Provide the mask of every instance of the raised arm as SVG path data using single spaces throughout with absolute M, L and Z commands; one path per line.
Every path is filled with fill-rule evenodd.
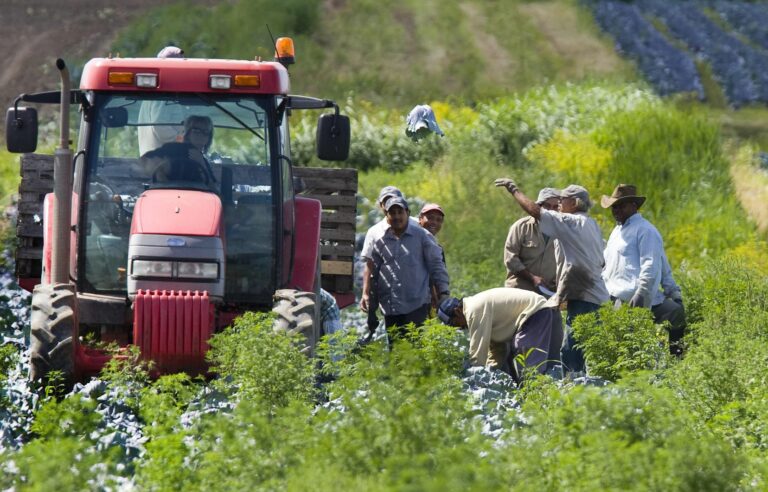
M 505 187 L 515 199 L 523 210 L 535 219 L 539 220 L 541 213 L 541 207 L 525 195 L 519 189 L 513 180 L 506 178 L 500 178 L 495 180 L 494 184 L 498 187 Z

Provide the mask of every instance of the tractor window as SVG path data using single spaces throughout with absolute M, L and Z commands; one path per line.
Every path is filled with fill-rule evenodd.
M 226 247 L 226 296 L 234 301 L 259 297 L 262 289 L 268 298 L 274 289 L 275 237 L 275 208 L 272 190 L 273 183 L 270 121 L 267 109 L 273 106 L 271 100 L 265 97 L 219 95 L 130 93 L 126 94 L 98 95 L 91 110 L 91 130 L 84 192 L 83 240 L 80 253 L 85 280 L 84 289 L 100 292 L 124 292 L 128 288 L 125 276 L 133 208 L 139 196 L 148 188 L 190 189 L 215 193 L 222 200 Z

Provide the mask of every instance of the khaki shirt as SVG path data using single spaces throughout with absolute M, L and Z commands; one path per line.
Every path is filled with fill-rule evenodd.
M 547 287 L 553 289 L 556 284 L 556 272 L 557 268 L 555 254 L 554 239 L 543 235 L 536 220 L 529 216 L 519 220 L 510 227 L 505 245 L 504 256 L 504 261 L 507 271 L 506 287 L 518 288 L 536 292 L 534 285 L 528 279 L 518 275 L 524 269 L 535 275 L 542 277 Z
M 487 290 L 470 297 L 465 297 L 462 302 L 464 314 L 466 318 L 468 327 L 470 359 L 473 365 L 488 365 L 491 342 L 506 342 L 511 340 L 529 317 L 540 310 L 553 307 L 544 297 L 529 291 L 504 287 Z

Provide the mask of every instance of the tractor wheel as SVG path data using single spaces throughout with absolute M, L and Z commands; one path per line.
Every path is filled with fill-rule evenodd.
M 293 334 L 302 334 L 305 339 L 301 351 L 308 356 L 314 356 L 315 346 L 319 338 L 319 299 L 314 293 L 289 289 L 276 290 L 274 297 L 274 304 L 273 311 L 276 315 L 274 327 L 275 331 L 283 331 Z
M 76 313 L 76 296 L 73 284 L 39 284 L 35 287 L 32 298 L 31 324 L 30 363 L 30 380 L 38 380 L 47 381 L 50 371 L 58 371 L 63 378 L 63 383 L 66 388 L 70 388 L 74 383 L 75 363 Z

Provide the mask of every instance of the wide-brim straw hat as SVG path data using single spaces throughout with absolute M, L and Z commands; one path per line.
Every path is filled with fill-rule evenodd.
M 638 208 L 645 202 L 646 198 L 647 197 L 638 195 L 636 187 L 634 185 L 626 184 L 619 184 L 614 190 L 611 196 L 607 196 L 603 195 L 601 199 L 601 206 L 607 209 L 618 203 L 621 203 L 629 201 L 633 201 L 637 204 Z

